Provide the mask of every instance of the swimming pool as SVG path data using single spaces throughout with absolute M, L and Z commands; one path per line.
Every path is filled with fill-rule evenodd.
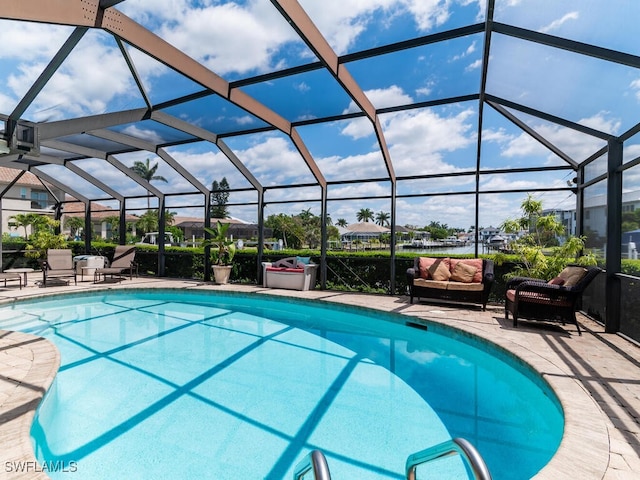
M 36 333 L 52 340 L 61 351 L 62 364 L 54 385 L 39 410 L 32 430 L 37 459 L 58 466 L 74 467 L 49 472 L 51 478 L 249 478 L 287 479 L 298 460 L 315 447 L 324 451 L 334 478 L 401 479 L 406 456 L 448 438 L 461 436 L 472 442 L 484 456 L 494 478 L 529 478 L 545 465 L 560 444 L 564 420 L 557 400 L 545 383 L 524 366 L 496 348 L 445 327 L 430 324 L 428 330 L 406 327 L 406 317 L 361 309 L 261 296 L 168 290 L 104 292 L 13 304 L 0 310 L 0 327 Z

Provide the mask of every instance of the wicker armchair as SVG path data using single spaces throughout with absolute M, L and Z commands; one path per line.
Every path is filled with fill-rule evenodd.
M 505 311 L 505 319 L 509 319 L 509 312 L 513 317 L 513 324 L 516 328 L 519 319 L 546 321 L 557 321 L 564 323 L 575 324 L 580 336 L 581 331 L 575 315 L 576 308 L 580 306 L 583 291 L 589 284 L 602 270 L 597 267 L 586 267 L 575 265 L 569 265 L 557 277 L 547 282 L 543 280 L 523 277 L 516 277 L 509 280 L 506 286 Z

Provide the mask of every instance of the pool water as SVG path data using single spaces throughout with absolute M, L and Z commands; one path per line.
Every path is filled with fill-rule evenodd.
M 38 410 L 31 433 L 38 461 L 49 466 L 50 478 L 115 479 L 291 479 L 296 463 L 314 448 L 324 451 L 333 479 L 402 479 L 407 455 L 454 437 L 464 437 L 478 448 L 495 479 L 528 479 L 541 469 L 556 451 L 565 425 L 558 401 L 543 381 L 513 358 L 484 342 L 433 323 L 426 330 L 405 326 L 406 317 L 363 309 L 263 296 L 170 290 L 129 292 L 123 291 L 62 296 L 55 299 L 16 303 L 0 309 L 0 329 L 15 329 L 44 336 L 56 344 L 61 353 L 61 367 L 53 385 Z M 461 478 L 465 468 L 456 456 L 435 465 L 435 478 Z

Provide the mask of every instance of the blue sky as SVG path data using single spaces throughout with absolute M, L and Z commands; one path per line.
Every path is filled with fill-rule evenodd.
M 640 70 L 493 33 L 486 92 L 610 134 L 619 135 L 640 121 Z M 237 1 L 127 0 L 116 8 L 231 82 L 316 61 L 315 57 L 268 0 Z M 398 195 L 474 191 L 479 102 L 467 102 L 379 114 L 395 173 L 399 176 L 440 173 L 470 173 L 464 176 L 398 183 Z M 486 6 L 484 0 L 299 0 L 338 56 L 483 21 Z M 394 107 L 479 92 L 484 36 L 477 34 L 377 57 L 349 62 L 345 66 L 376 108 Z M 89 31 L 23 116 L 28 120 L 47 121 L 141 107 L 145 105 L 114 39 L 104 31 Z M 640 2 L 612 1 L 496 0 L 496 21 L 640 56 L 640 46 L 633 36 L 640 13 Z M 361 118 L 298 127 L 298 132 L 327 181 L 384 178 L 387 172 L 371 122 Z M 9 114 L 73 29 L 0 20 L 0 86 L 0 113 Z M 358 111 L 358 107 L 326 70 L 318 70 L 246 86 L 242 90 L 291 122 Z M 313 183 L 315 179 L 288 136 L 278 131 L 226 137 L 224 141 L 264 186 Z M 482 130 L 481 170 L 563 165 L 564 161 L 491 108 L 485 105 Z M 423 226 L 434 220 L 465 229 L 474 223 L 473 195 L 442 196 L 398 198 L 396 223 Z M 165 112 L 221 135 L 235 129 L 255 129 L 265 125 L 262 120 L 220 98 L 213 96 L 167 108 Z M 232 188 L 246 188 L 251 185 L 212 143 L 200 142 L 166 148 L 168 152 L 206 186 L 226 176 Z M 128 48 L 153 104 L 201 91 L 201 87 L 141 52 Z M 339 199 L 390 194 L 388 181 L 340 184 L 329 188 L 329 215 L 355 223 L 359 208 L 390 212 L 389 199 L 343 201 Z M 510 111 L 576 161 L 582 161 L 604 145 L 603 141 L 519 112 Z M 481 175 L 481 191 L 564 187 L 574 172 L 562 171 L 547 173 Z M 320 214 L 319 187 L 267 190 L 265 213 L 297 213 L 308 208 Z M 517 216 L 522 194 L 493 193 L 481 196 L 480 226 L 496 225 L 506 218 Z M 77 164 L 126 195 L 144 195 L 145 190 L 99 159 L 88 159 Z M 193 190 L 183 178 L 152 152 L 117 155 L 126 166 L 149 157 L 169 183 L 153 183 L 165 193 Z M 151 141 L 179 141 L 189 136 L 150 121 L 114 130 Z M 105 195 L 60 165 L 49 165 L 42 170 L 73 185 L 77 191 L 94 199 Z M 567 191 L 535 193 L 547 208 L 572 208 L 574 199 Z M 198 200 L 193 196 L 184 199 L 171 197 L 166 204 L 180 215 L 202 215 L 200 210 L 178 208 Z M 230 208 L 233 215 L 253 222 L 258 217 L 254 206 Z M 232 194 L 231 203 L 256 202 L 257 196 L 252 191 Z M 637 138 L 624 145 L 627 160 L 640 155 Z M 636 189 L 640 179 L 625 175 L 625 189 Z M 135 207 L 146 208 L 146 199 L 131 201 Z

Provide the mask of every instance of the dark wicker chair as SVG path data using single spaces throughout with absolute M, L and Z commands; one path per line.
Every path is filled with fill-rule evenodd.
M 570 265 L 555 279 L 582 271 L 584 272 L 573 284 L 572 280 L 566 284 L 554 284 L 543 280 L 524 277 L 514 277 L 507 282 L 505 304 L 505 319 L 509 319 L 509 312 L 513 317 L 513 324 L 516 328 L 519 319 L 543 321 L 557 321 L 563 324 L 575 324 L 580 336 L 581 331 L 575 315 L 576 310 L 580 305 L 583 291 L 602 270 L 597 267 L 586 267 Z

